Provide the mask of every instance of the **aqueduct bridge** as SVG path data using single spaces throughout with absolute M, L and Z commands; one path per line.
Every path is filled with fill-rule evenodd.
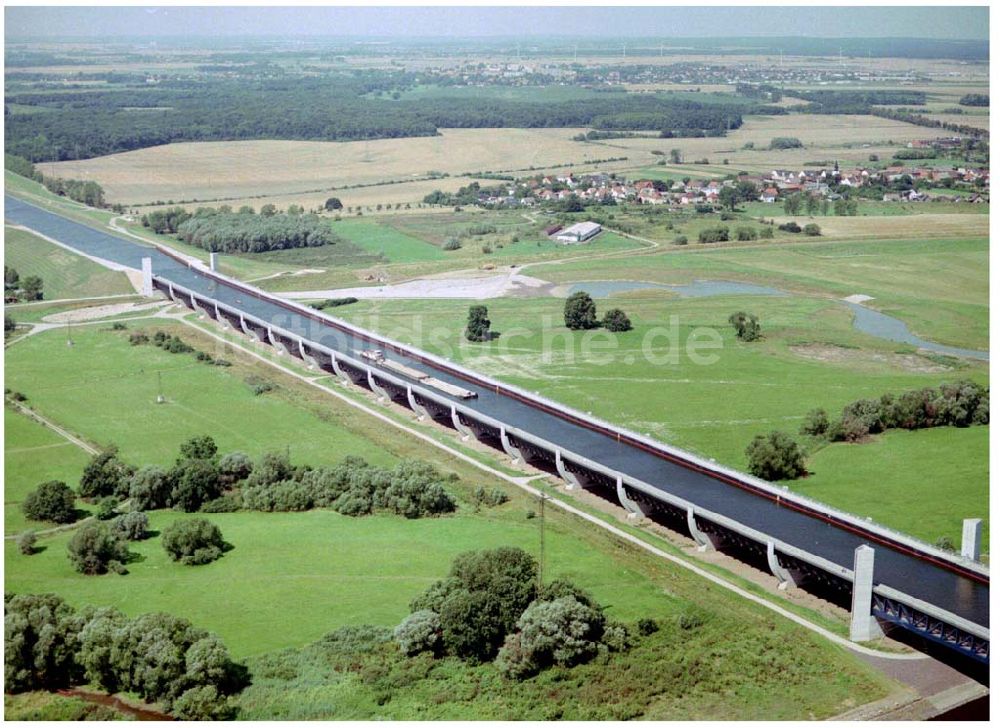
M 635 518 L 647 516 L 690 535 L 701 549 L 717 548 L 772 572 L 783 587 L 791 584 L 827 595 L 852 608 L 851 637 L 860 641 L 872 639 L 889 623 L 982 663 L 989 660 L 989 569 L 972 558 L 948 552 L 858 517 L 787 491 L 783 488 L 624 429 L 539 396 L 218 274 L 165 248 L 143 245 L 79 223 L 5 194 L 6 219 L 96 259 L 139 270 L 147 259 L 146 286 L 306 363 L 412 409 L 418 416 L 435 419 L 512 457 L 555 472 L 572 487 L 584 487 L 614 499 Z M 356 354 L 361 349 L 382 349 L 387 359 L 475 393 L 475 399 L 458 397 Z

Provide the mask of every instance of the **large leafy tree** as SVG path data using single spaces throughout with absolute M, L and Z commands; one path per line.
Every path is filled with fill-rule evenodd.
M 578 291 L 567 298 L 564 309 L 564 319 L 566 327 L 572 330 L 583 330 L 597 328 L 598 324 L 596 313 L 596 307 L 590 295 L 583 291 Z

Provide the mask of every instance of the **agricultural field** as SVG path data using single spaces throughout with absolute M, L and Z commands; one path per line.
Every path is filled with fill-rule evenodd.
M 38 165 L 43 174 L 100 181 L 109 200 L 135 206 L 154 202 L 254 198 L 259 205 L 270 201 L 264 197 L 323 192 L 322 197 L 339 196 L 346 205 L 352 204 L 347 186 L 426 177 L 432 171 L 458 176 L 476 172 L 549 167 L 564 164 L 584 165 L 597 158 L 625 155 L 570 140 L 573 135 L 587 130 L 572 129 L 444 129 L 440 136 L 351 142 L 315 142 L 277 141 L 215 142 L 173 144 L 81 161 L 63 162 Z M 432 180 L 431 188 L 441 188 L 448 180 Z M 417 193 L 409 201 L 418 202 L 424 195 Z
M 17 269 L 22 279 L 30 274 L 43 278 L 45 299 L 52 300 L 135 293 L 135 289 L 124 272 L 112 271 L 86 259 L 81 260 L 79 256 L 21 229 L 5 226 L 4 233 L 4 264 Z

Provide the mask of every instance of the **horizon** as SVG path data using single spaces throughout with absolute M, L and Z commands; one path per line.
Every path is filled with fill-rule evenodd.
M 989 6 L 845 7 L 627 7 L 353 7 L 75 7 L 8 6 L 5 10 L 5 40 L 105 40 L 131 38 L 292 38 L 316 40 L 326 38 L 381 38 L 424 40 L 581 39 L 604 38 L 680 40 L 813 38 L 818 39 L 905 39 L 972 42 L 989 41 Z M 349 34 L 335 32 L 346 25 L 357 31 Z M 738 34 L 727 33 L 726 27 L 740 28 Z M 145 31 L 155 17 L 155 31 Z

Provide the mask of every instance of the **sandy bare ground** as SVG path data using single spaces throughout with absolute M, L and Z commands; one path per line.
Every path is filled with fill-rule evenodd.
M 523 275 L 513 269 L 506 273 L 478 275 L 467 271 L 458 275 L 422 278 L 391 285 L 306 291 L 287 292 L 276 294 L 292 299 L 307 299 L 349 297 L 361 299 L 474 299 L 478 300 L 510 296 L 550 296 L 552 284 L 541 279 Z
M 55 313 L 43 317 L 43 321 L 47 323 L 72 323 L 88 321 L 126 314 L 146 311 L 165 306 L 162 300 L 149 303 L 126 303 L 87 307 Z
M 789 351 L 797 356 L 807 359 L 827 363 L 840 363 L 854 365 L 867 363 L 879 367 L 887 366 L 904 371 L 922 373 L 936 373 L 948 371 L 949 367 L 934 362 L 917 354 L 907 354 L 885 353 L 861 349 L 852 349 L 828 344 L 807 344 L 789 346 Z

